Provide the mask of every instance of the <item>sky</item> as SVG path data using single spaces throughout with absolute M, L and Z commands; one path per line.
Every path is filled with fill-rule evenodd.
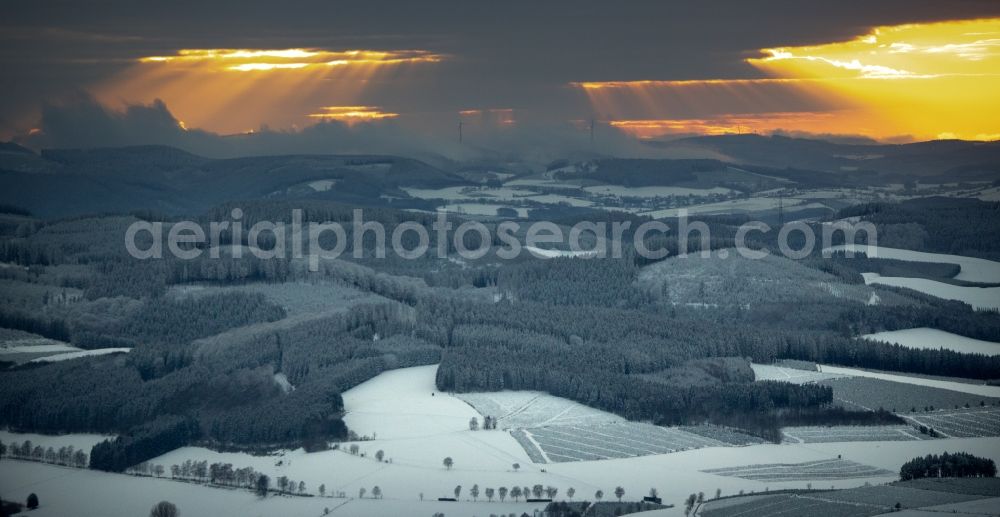
M 468 146 L 523 149 L 548 142 L 587 146 L 592 126 L 601 144 L 629 150 L 631 141 L 692 134 L 767 133 L 862 136 L 888 142 L 951 138 L 994 140 L 1000 135 L 1000 2 L 975 0 L 941 2 L 878 0 L 827 2 L 774 1 L 658 2 L 549 1 L 545 2 L 260 2 L 34 1 L 4 1 L 0 30 L 0 137 L 35 147 L 77 147 L 161 143 L 212 153 L 219 145 L 234 145 L 224 135 L 267 134 L 269 147 L 307 151 L 335 140 L 337 149 L 365 150 L 367 144 L 439 148 L 453 154 Z

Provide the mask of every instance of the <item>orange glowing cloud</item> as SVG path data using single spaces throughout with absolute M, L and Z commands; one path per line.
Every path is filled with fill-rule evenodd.
M 995 139 L 1000 131 L 1000 69 L 1000 18 L 880 27 L 849 41 L 810 46 L 761 49 L 761 55 L 746 62 L 766 74 L 766 78 L 729 80 L 589 82 L 573 83 L 586 93 L 596 113 L 627 132 L 646 137 L 672 133 L 695 132 L 710 134 L 744 131 L 768 132 L 780 129 L 825 133 L 864 134 L 878 139 L 907 134 L 919 139 L 946 138 Z
M 349 125 L 359 122 L 393 118 L 397 117 L 398 113 L 387 112 L 381 111 L 381 108 L 372 106 L 324 106 L 321 112 L 308 114 L 310 118 L 329 120 L 335 120 L 347 123 Z
M 408 75 L 449 57 L 423 50 L 332 50 L 312 48 L 286 49 L 182 49 L 173 54 L 141 57 L 125 72 L 95 87 L 92 93 L 105 104 L 128 103 L 148 103 L 155 99 L 162 99 L 179 119 L 183 119 L 188 127 L 203 129 L 225 134 L 238 133 L 263 125 L 279 128 L 294 128 L 324 120 L 338 120 L 346 123 L 391 118 L 398 115 L 364 105 L 367 96 L 382 80 L 405 81 Z M 355 107 L 360 109 L 339 110 L 341 107 Z

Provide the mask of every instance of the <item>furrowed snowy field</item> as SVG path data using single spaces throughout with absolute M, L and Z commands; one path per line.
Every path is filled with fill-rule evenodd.
M 197 447 L 181 448 L 149 461 L 166 467 L 189 459 L 232 463 L 235 468 L 250 466 L 274 478 L 281 476 L 306 483 L 306 492 L 317 496 L 319 484 L 326 484 L 327 493 L 344 492 L 348 498 L 272 496 L 262 500 L 244 490 L 213 488 L 163 479 L 133 477 L 6 459 L 0 461 L 0 482 L 6 497 L 22 499 L 30 492 L 38 493 L 43 506 L 33 515 L 105 515 L 109 517 L 145 515 L 155 502 L 165 499 L 177 503 L 184 517 L 277 515 L 292 516 L 317 516 L 330 507 L 332 515 L 367 516 L 444 514 L 452 516 L 532 512 L 541 505 L 483 500 L 486 487 L 550 485 L 559 489 L 558 499 L 563 499 L 569 486 L 576 489 L 576 500 L 593 500 L 593 493 L 601 488 L 609 499 L 616 485 L 626 489 L 625 499 L 638 499 L 654 486 L 666 502 L 678 505 L 664 515 L 682 515 L 683 498 L 693 492 L 713 493 L 718 487 L 724 494 L 803 487 L 817 477 L 815 469 L 783 469 L 781 479 L 753 480 L 701 472 L 709 469 L 746 470 L 755 465 L 788 464 L 815 465 L 838 458 L 864 466 L 845 469 L 854 478 L 822 480 L 823 486 L 849 487 L 893 481 L 902 463 L 918 455 L 960 450 L 1000 460 L 997 438 L 977 438 L 843 443 L 765 444 L 736 447 L 714 446 L 681 452 L 605 460 L 534 464 L 510 433 L 501 430 L 469 431 L 468 420 L 480 413 L 459 398 L 436 391 L 434 385 L 435 365 L 389 371 L 345 393 L 346 422 L 357 434 L 377 436 L 375 440 L 356 442 L 360 450 L 357 456 L 345 452 L 351 444 L 341 444 L 342 449 L 307 454 L 300 449 L 262 457 L 241 453 L 220 453 Z M 357 498 L 360 487 L 370 490 L 377 485 L 383 490 L 384 499 Z M 460 503 L 430 501 L 439 497 L 452 496 L 456 484 L 463 487 Z M 480 486 L 479 502 L 472 502 L 468 491 L 474 483 Z M 441 463 L 445 456 L 454 458 L 454 468 L 446 469 Z M 380 462 L 373 457 L 376 451 L 384 450 L 386 461 Z M 0 435 L 5 443 L 19 439 L 19 435 Z M 509 398 L 530 398 L 531 394 L 511 394 Z M 567 400 L 562 407 L 574 407 Z

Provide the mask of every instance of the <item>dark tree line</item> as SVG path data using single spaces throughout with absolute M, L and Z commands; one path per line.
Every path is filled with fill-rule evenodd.
M 1000 232 L 1000 202 L 953 198 L 936 197 L 910 200 L 897 203 L 880 202 L 854 206 L 840 210 L 839 217 L 860 217 L 875 224 L 879 231 L 879 245 L 950 254 L 969 255 L 996 260 L 1000 255 L 1000 242 L 996 237 Z
M 95 445 L 91 451 L 90 468 L 115 472 L 121 472 L 127 468 L 185 445 L 198 435 L 198 427 L 196 423 L 185 418 L 165 416 L 155 420 L 132 430 L 126 435 L 119 436 L 113 440 L 106 440 Z
M 900 470 L 901 481 L 925 478 L 956 477 L 995 477 L 997 471 L 995 463 L 992 459 L 978 457 L 968 453 L 960 452 L 951 454 L 946 452 L 940 455 L 934 454 L 915 458 L 903 464 Z

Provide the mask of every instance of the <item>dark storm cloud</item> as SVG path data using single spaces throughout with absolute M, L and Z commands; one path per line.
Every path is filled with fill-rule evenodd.
M 759 48 L 828 42 L 851 38 L 879 25 L 1000 15 L 1000 2 L 981 0 L 918 3 L 911 0 L 820 2 L 783 1 L 757 2 L 600 2 L 590 1 L 528 2 L 384 2 L 173 2 L 151 3 L 117 0 L 98 2 L 6 1 L 0 28 L 0 135 L 26 130 L 46 100 L 61 98 L 114 74 L 140 56 L 171 54 L 181 48 L 286 48 L 297 47 L 393 49 L 419 48 L 455 57 L 437 68 L 434 80 L 409 87 L 389 86 L 377 99 L 401 111 L 442 111 L 482 107 L 513 107 L 562 120 L 589 116 L 586 98 L 566 85 L 572 81 L 709 79 L 759 77 L 759 73 L 743 61 Z

